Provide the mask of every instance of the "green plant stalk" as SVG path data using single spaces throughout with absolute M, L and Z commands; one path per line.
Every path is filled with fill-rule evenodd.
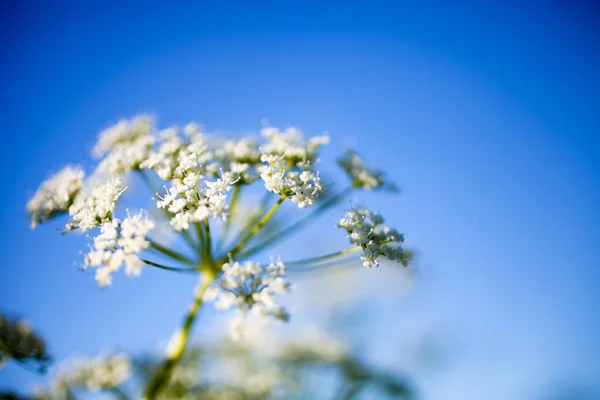
M 362 249 L 362 246 L 356 246 L 351 248 L 322 256 L 294 261 L 285 263 L 286 266 L 304 265 L 311 264 L 319 263 L 325 261 L 326 261 L 352 253 Z
M 199 271 L 195 268 L 183 268 L 171 267 L 167 266 L 157 263 L 141 258 L 140 259 L 141 261 L 146 264 L 160 269 L 177 272 L 188 273 L 198 273 Z
M 205 236 L 206 241 L 205 246 L 205 254 L 209 257 L 207 258 L 212 259 L 212 249 L 211 234 L 209 222 L 208 218 L 204 218 Z
M 173 370 L 180 360 L 182 356 L 189 339 L 190 332 L 202 303 L 203 296 L 207 289 L 216 277 L 215 267 L 212 263 L 202 267 L 203 274 L 202 274 L 200 287 L 196 289 L 194 298 L 184 319 L 182 326 L 173 333 L 166 351 L 166 358 L 157 371 L 146 388 L 142 399 L 147 400 L 153 400 L 157 398 L 168 383 Z
M 315 218 L 332 206 L 338 203 L 352 191 L 352 186 L 335 195 L 321 204 L 310 214 L 278 232 L 273 234 L 258 244 L 243 252 L 239 257 L 244 258 L 254 254 L 259 251 L 264 249 L 273 244 L 280 241 L 291 234 L 296 233 Z
M 259 231 L 267 223 L 283 202 L 288 197 L 281 195 L 277 202 L 273 205 L 271 209 L 267 212 L 255 226 L 252 230 L 247 233 L 237 244 L 233 249 L 228 252 L 228 256 L 231 257 L 235 256 L 243 247 L 251 237 Z
M 173 259 L 190 265 L 196 265 L 196 262 L 195 262 L 182 254 L 166 247 L 156 242 L 151 239 L 147 239 L 149 242 L 151 247 L 157 251 L 163 254 L 168 256 Z
M 201 222 L 196 222 L 194 224 L 199 241 L 200 245 L 198 251 L 199 249 L 199 255 L 201 256 L 203 251 L 205 247 L 205 244 L 204 229 Z
M 254 216 L 249 219 L 245 225 L 240 231 L 234 238 L 231 242 L 236 243 L 240 241 L 242 237 L 244 237 L 251 229 L 253 227 L 257 224 L 261 216 Z M 260 206 L 256 208 L 261 211 L 266 209 L 268 203 L 273 194 L 272 192 L 266 192 L 260 202 Z
M 241 188 L 241 184 L 236 184 L 234 188 L 230 205 L 230 209 L 229 214 L 222 232 L 220 243 L 224 243 L 231 227 L 232 222 L 234 218 L 235 208 L 237 204 L 238 199 Z

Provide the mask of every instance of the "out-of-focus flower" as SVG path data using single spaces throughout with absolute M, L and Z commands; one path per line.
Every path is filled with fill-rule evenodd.
M 67 212 L 72 203 L 82 186 L 83 180 L 85 173 L 79 166 L 68 165 L 59 172 L 44 182 L 42 184 L 31 199 L 27 204 L 27 208 L 31 221 L 31 227 L 34 228 L 40 223 L 50 219 L 55 215 Z

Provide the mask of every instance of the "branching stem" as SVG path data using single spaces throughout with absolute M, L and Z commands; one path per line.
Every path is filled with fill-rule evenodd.
M 190 265 L 197 265 L 194 261 L 182 254 L 174 250 L 168 248 L 156 242 L 151 239 L 147 239 L 150 243 L 151 248 L 163 254 L 168 256 L 173 259 Z
M 278 200 L 272 207 L 261 219 L 254 227 L 254 228 L 247 233 L 235 246 L 232 250 L 227 253 L 232 257 L 235 256 L 243 247 L 251 237 L 255 234 L 267 223 L 283 202 L 287 197 L 282 195 Z
M 177 272 L 188 273 L 198 273 L 199 271 L 195 268 L 183 268 L 171 267 L 167 266 L 154 262 L 141 258 L 140 259 L 141 261 L 146 264 L 160 269 Z
M 244 258 L 254 254 L 259 251 L 266 249 L 269 246 L 280 241 L 291 234 L 299 232 L 303 228 L 310 222 L 332 206 L 338 203 L 352 191 L 353 187 L 348 187 L 348 188 L 335 195 L 316 207 L 310 214 L 284 229 L 271 235 L 259 243 L 242 253 L 239 257 Z
M 360 246 L 356 246 L 351 248 L 322 256 L 294 261 L 285 263 L 286 266 L 292 266 L 312 264 L 318 263 L 329 260 L 349 254 L 360 250 L 363 248 Z

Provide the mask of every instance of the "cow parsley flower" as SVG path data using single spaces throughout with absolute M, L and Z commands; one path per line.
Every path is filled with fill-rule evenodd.
M 141 139 L 145 141 L 152 131 L 154 123 L 154 119 L 147 115 L 138 115 L 128 119 L 122 119 L 116 124 L 100 132 L 97 143 L 92 151 L 93 155 L 99 158 L 107 154 L 116 149 L 131 145 Z
M 129 357 L 126 354 L 120 353 L 118 354 L 103 354 L 98 356 L 77 358 L 60 365 L 54 374 L 54 378 L 52 384 L 52 392 L 56 397 L 61 398 L 66 394 L 68 390 L 79 388 L 88 389 L 92 391 L 96 391 L 115 388 L 130 378 L 132 369 Z
M 317 173 L 313 171 L 307 163 L 298 163 L 298 167 L 286 170 L 281 156 L 263 154 L 260 159 L 267 164 L 258 167 L 258 171 L 268 191 L 288 197 L 301 208 L 313 205 L 316 200 L 323 189 L 322 182 Z
M 223 273 L 217 281 L 216 285 L 209 288 L 204 295 L 204 301 L 215 301 L 216 308 L 220 310 L 227 310 L 231 308 L 237 308 L 238 314 L 231 322 L 230 329 L 234 339 L 239 339 L 243 333 L 245 316 L 249 311 L 258 316 L 272 316 L 279 320 L 286 321 L 290 318 L 286 310 L 275 302 L 274 295 L 289 292 L 291 286 L 285 279 L 285 266 L 281 261 L 271 262 L 266 268 L 257 263 L 247 261 L 242 264 L 238 262 L 223 264 L 222 269 Z
M 232 174 L 226 172 L 222 174 L 221 178 L 214 181 L 209 180 L 205 180 L 198 184 L 201 177 L 202 176 L 190 171 L 186 176 L 178 180 L 174 180 L 175 184 L 166 190 L 166 194 L 158 198 L 157 207 L 165 209 L 173 215 L 170 222 L 176 231 L 187 230 L 191 223 L 199 222 L 209 217 L 222 220 L 226 219 L 229 207 L 226 193 L 231 190 L 236 180 Z
M 215 176 L 218 174 L 219 166 L 214 160 L 214 155 L 208 144 L 207 137 L 195 128 L 193 129 L 186 127 L 186 132 L 187 139 L 181 138 L 178 127 L 172 127 L 158 133 L 161 139 L 158 149 L 150 152 L 147 159 L 140 164 L 141 168 L 154 169 L 161 179 L 167 180 L 182 179 L 188 174 L 193 173 L 197 175 L 201 178 L 206 175 L 211 176 Z
M 363 247 L 363 254 L 361 257 L 364 266 L 369 268 L 378 266 L 379 262 L 378 258 L 382 256 L 390 260 L 399 262 L 406 266 L 407 260 L 403 251 L 400 245 L 404 240 L 404 236 L 388 226 L 384 224 L 384 219 L 380 214 L 372 212 L 363 208 L 358 207 L 346 211 L 345 217 L 339 220 L 336 226 L 343 229 L 348 233 L 347 237 L 351 244 L 355 244 Z
M 316 136 L 309 139 L 305 140 L 303 133 L 297 128 L 291 127 L 282 132 L 278 128 L 272 127 L 266 127 L 261 130 L 262 136 L 266 138 L 267 142 L 260 147 L 260 151 L 264 154 L 268 154 L 281 156 L 287 161 L 289 165 L 294 165 L 299 162 L 316 161 L 318 151 L 321 146 L 329 143 L 329 136 L 325 134 L 321 136 Z
M 34 228 L 40 223 L 48 220 L 58 214 L 67 212 L 72 203 L 82 186 L 83 180 L 85 174 L 81 167 L 77 166 L 68 165 L 59 172 L 41 184 L 39 188 L 27 204 L 26 208 L 31 220 L 31 227 Z
M 384 174 L 380 171 L 371 167 L 367 166 L 358 154 L 351 150 L 347 150 L 345 154 L 337 160 L 338 163 L 350 178 L 354 187 L 363 188 L 367 190 L 380 188 L 386 185 Z M 388 188 L 393 188 L 393 185 L 387 184 Z
M 86 187 L 78 194 L 73 203 L 69 208 L 69 213 L 72 218 L 67 225 L 67 230 L 79 228 L 84 232 L 105 222 L 109 222 L 113 213 L 116 201 L 126 188 L 124 187 L 120 178 L 116 177 L 102 183 L 98 184 L 92 181 L 87 183 Z
M 100 228 L 100 234 L 94 238 L 90 251 L 85 257 L 83 268 L 92 267 L 96 268 L 96 281 L 101 288 L 112 284 L 112 275 L 125 264 L 125 273 L 129 276 L 139 276 L 143 263 L 137 255 L 149 247 L 149 242 L 146 238 L 148 234 L 155 226 L 154 222 L 148 219 L 147 213 L 143 211 L 135 215 L 126 217 L 121 223 L 117 218 L 104 222 Z

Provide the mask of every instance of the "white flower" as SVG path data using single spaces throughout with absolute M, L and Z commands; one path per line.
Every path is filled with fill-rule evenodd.
M 54 374 L 52 383 L 53 393 L 57 398 L 61 398 L 64 393 L 69 389 L 82 388 L 96 391 L 115 388 L 127 380 L 131 375 L 131 362 L 129 358 L 126 354 L 107 354 L 93 357 L 77 358 L 63 364 L 58 367 Z
M 378 257 L 382 256 L 391 260 L 399 262 L 405 266 L 409 263 L 406 255 L 400 245 L 404 240 L 404 236 L 388 226 L 383 224 L 385 219 L 379 214 L 375 213 L 363 208 L 357 207 L 347 211 L 345 217 L 341 219 L 337 222 L 337 227 L 344 229 L 351 244 L 360 245 L 363 249 L 363 254 L 361 257 L 364 266 L 368 268 L 375 267 L 379 265 Z
M 26 208 L 31 220 L 31 227 L 35 228 L 38 224 L 47 220 L 58 214 L 66 212 L 72 204 L 75 197 L 81 188 L 84 176 L 84 171 L 78 166 L 68 165 L 59 172 L 44 182 L 42 184 L 27 204 Z
M 217 309 L 226 310 L 233 308 L 238 308 L 238 314 L 231 322 L 230 328 L 233 338 L 237 339 L 241 337 L 244 329 L 244 318 L 249 311 L 258 316 L 272 316 L 279 320 L 285 321 L 289 320 L 289 315 L 285 309 L 277 305 L 274 299 L 274 295 L 290 292 L 291 285 L 285 279 L 285 266 L 281 261 L 273 262 L 265 268 L 257 263 L 247 261 L 242 264 L 238 262 L 227 263 L 222 266 L 223 274 L 218 280 L 216 286 L 209 287 L 204 296 L 204 301 L 215 301 Z
M 96 173 L 111 175 L 117 175 L 128 172 L 140 167 L 140 164 L 148 159 L 151 147 L 154 141 L 153 136 L 143 136 L 130 143 L 124 144 L 116 147 L 105 156 L 96 168 Z
M 96 281 L 101 288 L 112 284 L 112 275 L 125 264 L 125 273 L 129 276 L 139 276 L 144 263 L 139 259 L 138 254 L 149 247 L 149 242 L 146 237 L 155 225 L 153 221 L 149 220 L 146 213 L 142 211 L 134 216 L 129 216 L 121 222 L 116 219 L 104 222 L 101 226 L 99 235 L 94 238 L 90 251 L 85 257 L 83 268 L 91 267 L 96 268 Z
M 167 189 L 164 196 L 159 196 L 157 203 L 157 208 L 163 208 L 173 215 L 170 222 L 176 231 L 187 230 L 192 223 L 199 222 L 208 217 L 225 220 L 227 215 L 229 206 L 227 202 L 226 193 L 231 190 L 236 181 L 231 173 L 225 172 L 221 177 L 216 180 L 203 180 L 199 186 L 200 175 L 194 172 L 190 172 L 182 178 L 174 180 L 174 185 Z
M 357 153 L 351 150 L 347 150 L 345 154 L 336 161 L 349 176 L 352 181 L 352 186 L 363 188 L 367 190 L 378 188 L 385 186 L 389 188 L 394 189 L 393 185 L 386 183 L 385 178 L 382 172 L 376 169 L 367 166 Z
M 153 128 L 154 121 L 152 117 L 145 115 L 139 115 L 128 119 L 122 119 L 116 124 L 100 132 L 97 143 L 93 150 L 93 154 L 98 158 L 107 154 L 115 149 L 123 146 L 127 146 L 141 138 L 146 137 L 150 134 Z
M 86 187 L 78 194 L 73 203 L 69 208 L 69 213 L 72 217 L 71 221 L 67 224 L 67 229 L 81 228 L 83 232 L 110 220 L 115 206 L 116 201 L 126 188 L 123 185 L 121 179 L 117 177 L 98 184 L 92 181 L 86 183 Z
M 271 154 L 281 156 L 285 158 L 289 165 L 294 165 L 299 162 L 315 161 L 317 157 L 317 150 L 324 144 L 329 144 L 329 136 L 325 134 L 321 136 L 313 137 L 306 141 L 302 132 L 298 128 L 291 127 L 282 132 L 278 128 L 272 127 L 266 127 L 261 130 L 261 135 L 269 141 L 260 147 L 260 151 L 264 154 Z
M 267 164 L 258 167 L 258 170 L 267 190 L 290 198 L 300 208 L 311 206 L 323 190 L 323 186 L 321 180 L 316 172 L 312 171 L 308 163 L 301 164 L 302 169 L 297 168 L 286 170 L 283 161 L 283 157 L 273 155 L 263 154 L 260 159 Z

